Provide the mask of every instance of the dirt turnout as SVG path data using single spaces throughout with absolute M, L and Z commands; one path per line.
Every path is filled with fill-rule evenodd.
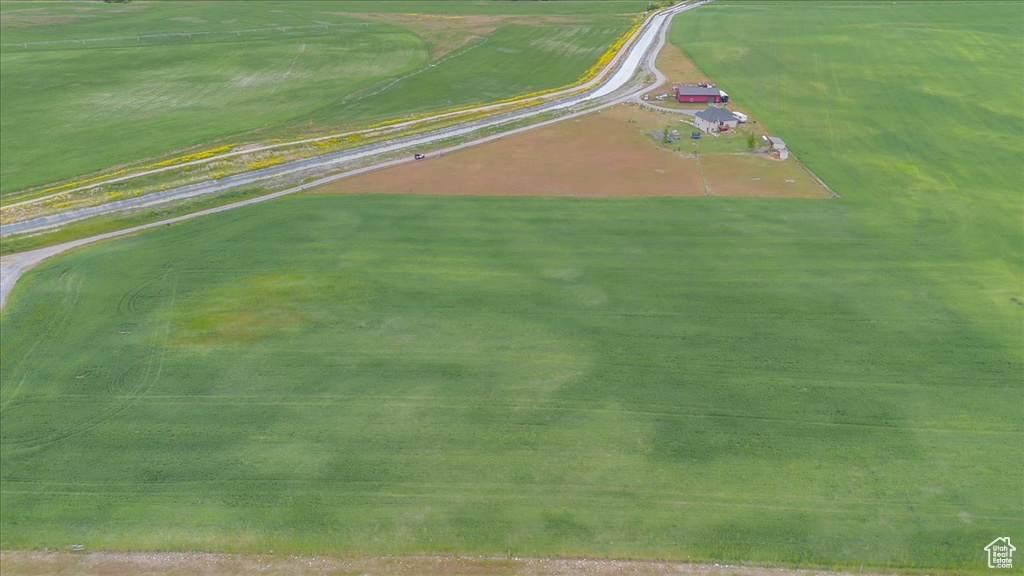
M 418 576 L 422 574 L 485 576 L 511 574 L 527 576 L 568 575 L 604 576 L 623 574 L 639 576 L 813 576 L 817 575 L 846 576 L 850 573 L 669 562 L 586 559 L 505 558 L 466 556 L 358 557 L 288 556 L 196 553 L 92 552 L 86 553 L 7 551 L 0 554 L 4 574 L 16 575 L 147 576 L 207 576 L 237 576 L 254 574 L 299 575 L 384 574 L 399 576 Z M 873 576 L 870 572 L 856 576 Z
M 430 154 L 422 161 L 340 180 L 320 188 L 320 192 L 363 193 L 405 193 L 473 195 L 596 196 L 691 196 L 704 194 L 696 162 L 679 154 L 659 149 L 630 123 L 604 111 L 592 115 L 547 126 L 439 157 Z

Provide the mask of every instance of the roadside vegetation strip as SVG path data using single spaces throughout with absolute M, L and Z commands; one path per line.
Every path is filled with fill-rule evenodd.
M 516 119 L 505 118 L 489 123 L 461 125 L 448 129 L 440 129 L 418 138 L 419 132 L 411 133 L 400 139 L 392 139 L 363 145 L 357 148 L 293 161 L 282 167 L 280 159 L 271 159 L 248 164 L 246 171 L 212 181 L 202 181 L 169 189 L 164 189 L 141 196 L 119 199 L 99 205 L 86 206 L 75 209 L 6 224 L 0 227 L 0 235 L 28 233 L 111 212 L 206 195 L 240 186 L 246 186 L 316 170 L 330 170 L 357 160 L 406 149 L 417 144 L 427 144 L 447 139 L 471 135 L 481 130 L 510 123 Z
M 197 199 L 169 199 L 165 202 L 143 205 L 130 210 L 106 213 L 28 234 L 11 234 L 0 245 L 0 254 L 5 256 L 0 267 L 4 280 L 0 293 L 0 309 L 21 274 L 47 258 L 84 245 L 190 219 L 250 204 L 271 200 L 280 196 L 314 188 L 334 180 L 410 162 L 408 154 L 402 150 L 351 163 L 340 173 L 316 176 L 299 174 L 292 179 L 266 183 L 258 188 L 234 188 Z M 502 126 L 503 132 L 489 127 L 470 135 L 450 138 L 434 142 L 433 154 L 442 154 L 488 142 L 520 129 L 540 127 L 565 116 L 565 111 L 555 111 L 524 120 L 514 121 Z
M 27 204 L 45 202 L 55 197 L 120 183 L 130 180 L 149 176 L 153 174 L 205 164 L 221 162 L 235 157 L 251 155 L 266 151 L 276 151 L 306 144 L 313 144 L 322 151 L 326 148 L 335 148 L 344 141 L 351 143 L 359 141 L 370 135 L 384 136 L 393 134 L 387 130 L 395 130 L 416 124 L 463 119 L 466 111 L 424 117 L 415 121 L 403 122 L 386 126 L 376 126 L 361 130 L 284 142 L 278 141 L 270 144 L 240 146 L 233 144 L 185 155 L 135 168 L 121 169 L 114 172 L 77 180 L 37 191 L 27 191 L 19 193 L 14 199 L 32 196 L 28 199 L 5 203 L 0 208 L 0 213 L 10 212 Z M 222 173 L 214 178 L 227 175 Z
M 169 169 L 185 165 L 190 165 L 206 159 L 211 161 L 224 157 L 224 153 L 232 149 L 237 144 L 228 144 L 210 149 L 204 150 L 130 169 L 121 169 L 114 172 L 64 183 L 59 185 L 48 187 L 33 193 L 41 196 L 10 203 L 5 203 L 0 210 L 6 210 L 27 203 L 44 201 L 56 195 L 80 190 L 98 186 L 108 183 L 121 181 L 148 174 L 153 169 Z
M 507 103 L 425 117 L 412 121 L 385 124 L 357 131 L 259 146 L 238 146 L 233 144 L 147 165 L 137 169 L 122 169 L 112 173 L 71 182 L 30 193 L 46 195 L 4 204 L 0 208 L 0 222 L 5 224 L 45 214 L 58 198 L 64 201 L 73 196 L 77 197 L 77 202 L 98 203 L 108 190 L 122 188 L 127 185 L 145 190 L 160 184 L 186 183 L 191 176 L 172 174 L 154 180 L 152 175 L 210 165 L 209 178 L 217 179 L 245 171 L 246 163 L 237 160 L 268 152 L 279 152 L 291 159 L 304 158 L 347 148 L 358 143 L 368 143 L 387 138 L 398 138 L 457 123 L 515 111 L 537 104 L 542 101 L 519 99 Z M 80 193 L 90 190 L 97 190 L 91 199 Z M 134 180 L 144 180 L 140 183 L 125 184 Z M 303 147 L 311 143 L 315 148 Z M 223 152 L 233 147 L 233 152 Z
M 577 80 L 577 84 L 585 83 L 594 78 L 602 71 L 606 68 L 619 53 L 622 48 L 628 41 L 633 40 L 637 32 L 644 21 L 643 16 L 638 16 L 634 21 L 633 27 L 616 40 L 594 65 L 580 76 Z
M 265 166 L 256 163 L 248 165 L 249 171 L 234 174 L 211 182 L 201 181 L 155 192 L 114 200 L 101 205 L 90 205 L 26 220 L 21 220 L 0 226 L 0 236 L 24 235 L 117 211 L 149 207 L 164 203 L 199 197 L 240 187 L 293 180 L 317 172 L 330 172 L 357 162 L 370 160 L 403 151 L 417 145 L 439 145 L 450 141 L 472 138 L 471 142 L 460 144 L 456 148 L 480 144 L 523 129 L 539 127 L 559 119 L 587 113 L 589 109 L 569 114 L 563 106 L 555 106 L 548 110 L 538 110 L 525 115 L 511 116 L 507 112 L 503 118 L 493 119 L 485 117 L 486 121 L 475 123 L 461 123 L 450 128 L 440 128 L 424 134 L 418 130 L 409 132 L 401 138 L 393 138 L 365 144 L 356 148 L 295 160 L 279 167 L 280 159 L 267 160 Z M 315 183 L 322 183 L 344 177 L 353 172 L 349 170 L 319 178 Z M 383 163 L 353 170 L 357 172 L 384 167 L 394 162 L 381 161 Z M 266 199 L 276 198 L 283 193 L 278 192 L 268 195 Z M 294 192 L 305 188 L 301 185 L 288 191 Z M 543 120 L 548 115 L 555 115 L 552 120 Z M 409 160 L 407 154 L 402 162 Z M 598 107 L 611 105 L 607 103 Z

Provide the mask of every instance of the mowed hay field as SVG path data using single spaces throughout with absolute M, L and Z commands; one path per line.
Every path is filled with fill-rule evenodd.
M 439 2 L 252 2 L 242 8 L 235 2 L 137 2 L 132 4 L 5 2 L 0 5 L 2 119 L 0 123 L 0 193 L 5 194 L 148 157 L 162 157 L 190 147 L 327 133 L 391 118 L 495 100 L 571 83 L 598 59 L 646 6 L 644 2 L 583 2 L 573 8 L 563 4 Z M 438 19 L 452 31 L 446 35 L 437 30 Z
M 1020 207 L 1022 28 L 1018 4 L 859 4 L 841 9 L 830 3 L 714 4 L 680 16 L 671 35 L 692 58 L 843 196 L 841 200 L 721 198 L 566 198 L 327 195 L 288 198 L 84 249 L 42 264 L 16 285 L 0 319 L 0 548 L 63 548 L 315 552 L 355 554 L 458 553 L 671 558 L 775 564 L 926 569 L 930 572 L 985 572 L 984 545 L 1023 526 L 1024 426 Z M 941 94 L 969 69 L 975 91 L 1001 95 L 997 103 L 955 100 Z M 877 79 L 899 97 L 865 98 Z M 733 42 L 723 47 L 716 31 L 725 29 Z

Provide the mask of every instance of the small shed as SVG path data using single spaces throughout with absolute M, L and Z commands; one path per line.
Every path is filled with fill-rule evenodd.
M 705 132 L 710 133 L 715 130 L 726 130 L 737 127 L 738 123 L 738 119 L 729 111 L 725 109 L 712 106 L 695 114 L 694 125 L 696 128 Z
M 779 154 L 780 159 L 784 160 L 788 158 L 789 152 L 785 142 L 780 138 L 766 135 L 762 138 L 768 143 L 770 150 L 777 151 Z

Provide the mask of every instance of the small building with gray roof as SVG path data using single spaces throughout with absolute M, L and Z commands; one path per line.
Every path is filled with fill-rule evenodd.
M 694 124 L 696 128 L 705 132 L 710 133 L 716 130 L 736 128 L 739 122 L 737 118 L 728 110 L 714 106 L 710 106 L 695 115 Z

